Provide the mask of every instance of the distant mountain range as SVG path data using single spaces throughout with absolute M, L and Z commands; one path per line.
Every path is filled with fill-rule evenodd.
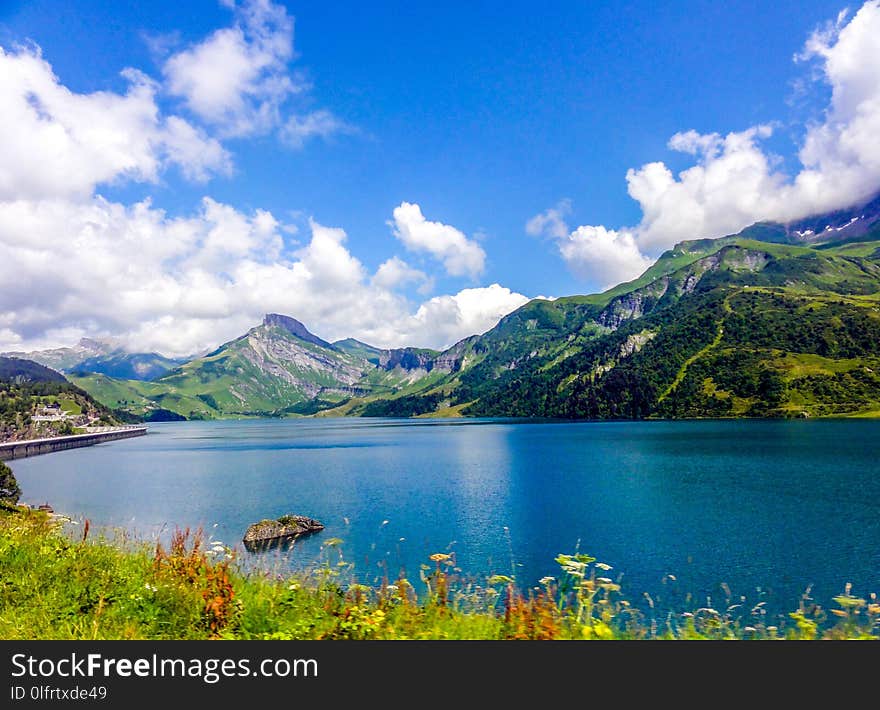
M 151 418 L 309 415 L 444 416 L 472 415 L 595 418 L 880 415 L 880 197 L 865 205 L 786 224 L 761 222 L 727 238 L 684 241 L 662 255 L 641 277 L 600 294 L 532 301 L 505 317 L 488 333 L 468 337 L 442 352 L 416 348 L 382 349 L 351 339 L 327 343 L 292 317 L 269 313 L 258 326 L 203 357 L 180 363 L 157 356 L 100 351 L 83 357 L 95 341 L 81 341 L 77 347 L 22 355 L 73 374 L 70 379 L 108 406 Z
M 82 338 L 75 346 L 28 352 L 13 352 L 3 353 L 4 356 L 30 360 L 64 373 L 99 373 L 122 379 L 152 380 L 186 361 L 186 359 L 171 359 L 156 353 L 128 353 L 112 342 L 88 338 Z
M 211 418 L 219 416 L 279 416 L 289 414 L 313 414 L 355 399 L 391 396 L 413 383 L 436 377 L 444 366 L 440 352 L 411 348 L 385 350 L 351 339 L 330 343 L 313 334 L 297 319 L 279 314 L 267 314 L 261 324 L 204 356 L 182 364 L 151 381 L 114 378 L 108 374 L 69 374 L 70 379 L 109 406 L 152 418 L 167 418 L 170 413 L 190 418 Z

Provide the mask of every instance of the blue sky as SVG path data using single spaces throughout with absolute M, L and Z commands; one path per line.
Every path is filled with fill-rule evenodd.
M 351 3 L 190 0 L 182 2 L 8 0 L 0 6 L 0 43 L 8 55 L 39 50 L 60 86 L 74 95 L 126 94 L 133 82 L 119 73 L 134 67 L 151 83 L 151 104 L 162 120 L 177 116 L 201 137 L 188 156 L 218 152 L 197 177 L 168 147 L 151 167 L 145 154 L 85 177 L 78 194 L 6 192 L 0 199 L 71 199 L 81 208 L 99 198 L 127 209 L 147 198 L 168 226 L 174 218 L 207 220 L 204 197 L 253 221 L 259 210 L 271 213 L 278 225 L 248 246 L 262 254 L 226 256 L 260 262 L 265 283 L 275 261 L 292 268 L 319 228 L 343 228 L 347 237 L 324 236 L 346 250 L 326 258 L 352 262 L 348 276 L 365 287 L 358 299 L 390 299 L 398 326 L 383 327 L 381 307 L 361 321 L 357 304 L 316 307 L 303 299 L 327 300 L 345 277 L 281 282 L 279 288 L 310 290 L 287 302 L 274 296 L 268 306 L 286 306 L 318 333 L 332 338 L 350 333 L 391 345 L 418 337 L 437 347 L 487 325 L 528 297 L 592 292 L 633 275 L 681 238 L 719 236 L 763 217 L 783 219 L 859 200 L 880 185 L 870 166 L 848 164 L 847 180 L 827 174 L 840 155 L 840 141 L 811 130 L 845 128 L 865 112 L 833 103 L 832 92 L 857 86 L 864 106 L 873 101 L 876 81 L 832 67 L 871 49 L 862 38 L 876 28 L 877 2 L 853 5 L 845 16 L 841 2 L 683 2 L 659 6 L 655 2 L 449 3 L 432 7 L 410 2 Z M 234 308 L 244 282 L 232 272 L 241 262 L 199 259 L 199 269 L 219 279 L 190 305 L 182 294 L 199 279 L 178 267 L 190 254 L 159 259 L 150 272 L 154 290 L 175 280 L 176 295 L 161 308 L 144 306 L 145 293 L 133 296 L 130 318 L 115 317 L 72 303 L 67 311 L 44 304 L 25 317 L 23 303 L 0 302 L 0 348 L 55 344 L 79 334 L 122 337 L 131 346 L 180 351 L 205 345 L 210 337 L 231 337 L 260 310 L 258 302 Z M 196 67 L 197 49 L 238 26 L 244 46 L 272 55 L 255 80 L 266 81 L 236 109 L 202 89 L 199 82 L 222 82 L 225 67 Z M 394 257 L 406 265 L 380 294 L 367 289 L 381 265 Z M 472 301 L 491 300 L 497 313 L 470 314 L 464 301 L 435 303 L 470 289 Z M 844 191 L 794 188 L 808 167 Z M 717 177 L 688 185 L 678 172 L 696 167 Z M 176 339 L 148 336 L 164 323 L 190 334 Z M 701 201 L 709 183 L 729 198 Z M 805 166 L 804 147 L 824 140 Z M 64 107 L 45 109 L 62 125 Z M 510 294 L 478 292 L 495 283 Z M 73 283 L 71 301 L 87 301 Z M 268 80 L 289 82 L 273 94 Z M 688 204 L 687 214 L 676 213 L 673 205 Z M 14 142 L 16 125 L 2 128 Z

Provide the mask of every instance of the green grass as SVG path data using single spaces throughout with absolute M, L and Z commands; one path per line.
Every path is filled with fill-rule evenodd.
M 60 407 L 65 414 L 76 416 L 82 414 L 82 408 L 76 401 L 62 397 L 59 401 Z
M 654 614 L 653 605 L 643 611 L 629 602 L 607 566 L 584 554 L 560 555 L 558 576 L 544 579 L 526 592 L 510 578 L 497 575 L 478 583 L 461 578 L 452 554 L 432 554 L 415 580 L 396 579 L 374 588 L 358 584 L 338 540 L 328 539 L 322 548 L 321 562 L 295 576 L 240 571 L 230 549 L 188 533 L 177 532 L 167 549 L 120 537 L 115 540 L 90 537 L 87 522 L 70 535 L 45 514 L 8 506 L 0 507 L 0 639 L 496 639 L 815 639 L 880 639 L 880 607 L 874 595 L 859 599 L 849 587 L 831 601 L 828 613 L 805 597 L 783 623 L 770 623 L 756 606 L 751 612 L 729 602 L 717 609 L 704 606 Z
M 869 367 L 875 371 L 880 371 L 880 358 L 864 357 L 866 358 L 832 359 L 809 353 L 788 353 L 779 352 L 773 360 L 775 366 L 784 371 L 787 379 L 794 379 L 810 375 L 830 375 L 859 369 L 863 367 Z

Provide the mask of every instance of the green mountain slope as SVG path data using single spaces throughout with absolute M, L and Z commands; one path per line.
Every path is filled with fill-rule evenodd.
M 867 205 L 786 224 L 759 223 L 734 236 L 682 242 L 665 253 L 639 278 L 599 294 L 532 301 L 507 316 L 485 334 L 468 337 L 443 352 L 416 348 L 383 350 L 350 338 L 328 344 L 292 318 L 271 314 L 247 334 L 148 383 L 93 375 L 75 381 L 111 406 L 157 418 L 174 413 L 188 418 L 266 415 L 448 416 L 459 415 L 587 417 L 814 416 L 832 414 L 880 414 L 880 352 L 880 197 Z
M 85 392 L 69 382 L 59 373 L 35 362 L 17 358 L 0 357 L 0 442 L 53 436 L 76 433 L 79 427 L 94 425 L 115 425 L 119 423 L 116 415 Z M 55 415 L 48 418 L 43 415 L 48 413 Z
M 497 327 L 468 346 L 480 359 L 432 389 L 409 394 L 396 405 L 393 401 L 364 403 L 357 413 L 408 416 L 460 405 L 465 415 L 612 418 L 723 416 L 804 416 L 880 412 L 880 272 L 877 258 L 838 255 L 835 251 L 734 238 L 725 240 L 720 248 L 667 273 L 607 300 L 563 299 L 552 303 L 533 302 L 502 320 Z M 694 245 L 679 245 L 673 259 Z
M 799 416 L 880 412 L 874 372 L 880 341 L 875 330 L 880 285 L 880 198 L 864 206 L 788 224 L 760 223 L 729 237 L 682 242 L 667 252 L 639 278 L 596 295 L 531 302 L 506 317 L 486 335 L 460 342 L 442 356 L 458 355 L 460 361 L 448 377 L 383 399 L 350 404 L 345 413 L 390 416 L 442 414 L 573 417 L 719 416 L 757 415 Z M 772 331 L 780 342 L 769 342 L 765 334 Z M 822 332 L 824 340 L 805 336 Z
M 38 363 L 25 359 L 10 357 L 0 356 L 0 380 L 16 384 L 20 384 L 44 382 L 66 382 L 64 376 L 52 369 Z
M 207 416 L 269 414 L 319 397 L 324 400 L 337 401 L 361 392 L 356 386 L 366 365 L 362 358 L 342 351 L 308 332 L 302 324 L 291 318 L 270 313 L 261 325 L 206 356 L 185 364 L 151 383 L 158 388 L 148 395 L 165 408 L 190 416 Z M 180 402 L 171 401 L 176 396 Z
M 68 373 L 92 373 L 103 374 L 117 378 L 147 381 L 153 380 L 163 375 L 174 368 L 180 366 L 185 360 L 168 358 L 158 353 L 126 353 L 117 351 L 104 356 L 89 358 L 64 370 Z
M 343 404 L 353 397 L 380 396 L 395 393 L 403 387 L 427 377 L 432 369 L 443 367 L 434 360 L 440 355 L 436 351 L 412 349 L 382 350 L 351 339 L 332 344 L 312 334 L 299 321 L 284 315 L 268 314 L 260 325 L 205 356 L 186 363 L 149 382 L 121 379 L 102 374 L 82 374 L 71 376 L 72 380 L 109 406 L 122 409 L 152 420 L 169 418 L 174 415 L 192 419 L 244 416 L 308 415 Z

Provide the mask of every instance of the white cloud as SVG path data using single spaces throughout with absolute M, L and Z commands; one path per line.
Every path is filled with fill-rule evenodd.
M 278 123 L 280 106 L 294 92 L 301 89 L 287 73 L 287 64 L 293 55 L 293 18 L 288 16 L 283 6 L 273 4 L 268 0 L 247 0 L 235 8 L 235 25 L 216 31 L 203 41 L 170 57 L 162 67 L 169 92 L 184 99 L 189 109 L 205 121 L 220 128 L 226 135 L 239 136 L 265 131 Z
M 284 143 L 295 149 L 300 149 L 309 138 L 352 132 L 351 127 L 325 109 L 285 116 L 287 103 L 294 95 L 306 95 L 312 87 L 305 79 L 290 72 L 288 65 L 294 58 L 294 20 L 282 5 L 266 0 L 244 0 L 240 2 L 222 2 L 235 12 L 232 26 L 217 30 L 203 40 L 168 57 L 162 68 L 168 93 L 182 99 L 189 110 L 225 137 L 238 137 L 267 133 L 280 127 L 279 136 Z
M 395 255 L 381 264 L 372 278 L 371 283 L 375 286 L 386 289 L 394 289 L 412 283 L 419 283 L 423 285 L 418 291 L 422 292 L 433 286 L 433 281 L 423 272 L 410 266 L 404 261 Z
M 784 177 L 773 172 L 773 159 L 760 150 L 757 141 L 771 135 L 772 127 L 758 126 L 747 130 L 722 137 L 716 134 L 700 135 L 693 131 L 677 134 L 670 139 L 669 148 L 696 156 L 697 164 L 681 172 L 676 178 L 663 163 L 651 163 L 627 173 L 628 193 L 641 204 L 643 215 L 641 224 L 634 230 L 640 249 L 652 254 L 682 240 L 721 235 L 732 233 L 760 219 L 774 218 L 776 202 Z
M 245 332 L 267 312 L 291 313 L 328 340 L 351 336 L 385 347 L 408 345 L 443 347 L 461 338 L 490 328 L 500 317 L 529 299 L 496 285 L 413 304 L 394 288 L 425 276 L 399 259 L 389 259 L 372 275 L 348 249 L 346 232 L 310 221 L 311 239 L 294 253 L 286 253 L 277 219 L 261 209 L 247 214 L 207 197 L 191 216 L 172 218 L 146 201 L 128 207 L 97 197 L 79 202 L 63 199 L 0 201 L 0 301 L 0 350 L 70 344 L 82 336 L 117 336 L 133 351 L 157 350 L 172 355 L 184 355 L 220 344 Z
M 3 118 L 0 122 L 0 199 L 89 196 L 98 184 L 125 179 L 155 182 L 162 170 L 170 164 L 177 164 L 189 178 L 203 179 L 213 172 L 230 170 L 229 156 L 219 143 L 177 116 L 162 117 L 156 103 L 156 84 L 141 73 L 130 69 L 123 72 L 130 85 L 124 95 L 106 91 L 83 94 L 74 93 L 61 84 L 37 47 L 20 47 L 12 52 L 0 48 L 0 104 L 3 108 Z
M 326 138 L 335 134 L 352 132 L 352 128 L 328 111 L 323 109 L 299 116 L 291 116 L 281 129 L 280 136 L 283 142 L 295 149 L 301 149 L 307 140 L 314 137 Z
M 128 349 L 187 356 L 241 335 L 267 312 L 290 313 L 327 339 L 354 336 L 380 346 L 412 345 L 442 347 L 487 328 L 528 298 L 496 285 L 413 303 L 399 290 L 414 284 L 422 294 L 433 288 L 432 278 L 397 257 L 387 258 L 373 274 L 348 249 L 346 231 L 309 221 L 310 237 L 300 244 L 289 237 L 298 230 L 264 210 L 242 211 L 206 196 L 189 216 L 170 216 L 146 199 L 129 206 L 96 195 L 97 187 L 119 181 L 155 182 L 174 164 L 187 178 L 200 181 L 232 168 L 229 154 L 217 140 L 180 116 L 163 113 L 155 99 L 161 86 L 137 70 L 125 69 L 126 92 L 75 93 L 63 85 L 35 46 L 0 52 L 0 255 L 0 350 L 70 345 L 83 336 L 118 338 Z M 243 135 L 281 126 L 283 101 L 302 87 L 287 74 L 286 64 L 292 57 L 292 21 L 282 7 L 265 0 L 222 0 L 235 11 L 235 26 L 214 33 L 204 42 L 171 57 L 164 68 L 171 90 L 181 95 L 194 114 L 225 135 Z M 481 248 L 452 227 L 425 221 L 417 205 L 407 213 L 418 220 L 401 224 L 408 246 L 435 254 L 451 273 L 479 274 L 486 258 Z M 290 145 L 352 129 L 326 111 L 318 110 L 288 118 L 281 137 Z
M 608 230 L 601 226 L 581 226 L 558 241 L 560 253 L 576 274 L 605 288 L 633 279 L 643 272 L 651 264 L 651 260 L 641 253 L 632 232 Z
M 484 270 L 486 254 L 480 246 L 454 227 L 438 222 L 426 220 L 418 204 L 403 202 L 393 210 L 393 222 L 389 223 L 395 235 L 409 250 L 417 252 L 426 252 L 442 262 L 447 272 L 454 276 L 468 275 L 475 278 Z
M 848 24 L 843 23 L 844 15 L 838 17 L 837 32 L 813 34 L 806 44 L 805 58 L 817 58 L 822 64 L 826 79 L 832 88 L 832 97 L 824 122 L 810 127 L 799 155 L 805 168 L 796 178 L 794 191 L 805 205 L 815 203 L 822 210 L 845 206 L 869 197 L 880 188 L 880 58 L 877 39 L 880 35 L 880 2 L 873 0 L 865 3 Z
M 563 199 L 554 207 L 531 218 L 526 224 L 525 229 L 528 234 L 534 236 L 544 235 L 559 239 L 563 239 L 568 235 L 569 229 L 565 219 L 571 212 L 571 200 Z
M 642 218 L 638 226 L 616 230 L 586 226 L 569 233 L 558 208 L 531 219 L 526 231 L 548 233 L 556 239 L 562 254 L 573 270 L 600 284 L 609 284 L 617 277 L 631 278 L 645 261 L 682 240 L 721 236 L 736 232 L 759 220 L 787 221 L 858 204 L 880 191 L 880 54 L 876 38 L 880 37 L 880 0 L 868 0 L 850 20 L 844 11 L 835 22 L 812 33 L 796 60 L 818 62 L 817 78 L 831 86 L 831 100 L 821 121 L 807 125 L 798 156 L 801 167 L 793 177 L 782 172 L 779 159 L 764 149 L 761 143 L 772 135 L 773 126 L 761 125 L 726 134 L 700 134 L 692 130 L 673 135 L 668 148 L 693 156 L 694 164 L 676 175 L 662 162 L 652 162 L 627 172 L 628 193 L 641 206 Z
M 122 73 L 130 84 L 125 92 L 74 93 L 62 85 L 36 47 L 0 51 L 0 255 L 0 350 L 69 345 L 84 336 L 118 338 L 129 350 L 184 355 L 210 348 L 241 334 L 271 311 L 293 314 L 327 339 L 354 336 L 381 346 L 442 346 L 489 327 L 505 312 L 528 299 L 494 285 L 432 300 L 424 304 L 412 303 L 398 289 L 415 284 L 423 294 L 432 288 L 432 278 L 397 257 L 388 258 L 373 274 L 348 250 L 346 232 L 309 220 L 310 236 L 303 245 L 289 238 L 297 230 L 263 209 L 244 212 L 206 196 L 192 214 L 174 218 L 147 199 L 132 205 L 117 204 L 96 193 L 98 186 L 125 180 L 156 183 L 171 164 L 195 181 L 231 168 L 230 157 L 219 142 L 179 116 L 163 114 L 156 101 L 159 84 L 131 68 Z M 265 0 L 252 0 L 236 7 L 236 26 L 169 60 L 168 70 L 187 87 L 194 112 L 236 134 L 261 130 L 263 117 L 275 126 L 281 99 L 295 89 L 281 66 L 291 55 L 292 22 L 283 9 Z M 454 228 L 424 222 L 415 229 L 439 227 L 441 246 L 429 248 L 454 272 L 478 273 L 486 255 Z M 324 110 L 289 120 L 284 137 L 292 144 L 350 128 Z M 201 59 L 225 48 L 238 52 L 248 66 L 233 64 L 219 84 L 200 83 Z
M 487 287 L 464 289 L 457 294 L 434 297 L 421 305 L 413 318 L 409 319 L 413 342 L 421 342 L 432 343 L 434 347 L 442 347 L 450 345 L 467 335 L 482 334 L 496 325 L 500 318 L 527 303 L 530 299 L 496 283 Z
M 194 127 L 180 117 L 170 116 L 165 120 L 162 141 L 169 157 L 173 159 L 187 179 L 198 182 L 206 182 L 214 171 L 229 175 L 232 171 L 232 163 L 230 155 L 216 139 L 207 137 L 204 131 Z
M 601 288 L 606 288 L 636 277 L 650 265 L 651 260 L 642 254 L 632 231 L 624 230 L 609 230 L 602 226 L 580 226 L 572 231 L 565 218 L 571 211 L 569 200 L 563 200 L 556 206 L 530 219 L 526 225 L 526 232 L 533 236 L 545 236 L 554 239 L 561 256 L 575 275 Z

